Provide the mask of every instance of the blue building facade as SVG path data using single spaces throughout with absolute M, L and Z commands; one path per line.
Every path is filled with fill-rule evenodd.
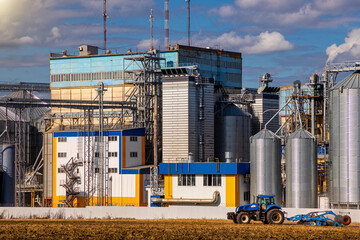
M 144 56 L 146 52 L 135 53 L 129 52 L 127 53 L 100 55 L 76 56 L 71 56 L 55 54 L 51 55 L 50 60 L 50 84 L 52 88 L 71 87 L 81 87 L 96 86 L 97 82 L 102 82 L 106 85 L 117 85 L 125 83 L 124 70 L 137 70 L 138 66 L 131 64 L 131 60 L 125 59 L 129 57 Z M 241 53 L 231 52 L 222 50 L 193 47 L 178 45 L 174 50 L 160 52 L 160 57 L 166 59 L 159 62 L 162 68 L 171 67 L 176 67 L 190 65 L 197 65 L 202 76 L 215 79 L 216 84 L 228 88 L 242 88 L 242 57 Z

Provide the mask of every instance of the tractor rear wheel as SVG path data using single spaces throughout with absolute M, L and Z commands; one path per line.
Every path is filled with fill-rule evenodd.
M 341 223 L 344 225 L 349 225 L 351 223 L 351 219 L 350 216 L 346 215 L 342 216 L 341 217 Z
M 268 212 L 267 219 L 268 220 L 270 224 L 282 224 L 284 221 L 284 213 L 281 211 L 277 209 L 273 209 Z
M 250 223 L 251 220 L 249 214 L 245 212 L 240 212 L 236 217 L 236 221 L 240 224 L 246 224 Z

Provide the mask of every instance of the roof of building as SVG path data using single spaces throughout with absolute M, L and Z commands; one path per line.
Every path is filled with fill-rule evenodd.
M 271 131 L 267 129 L 264 129 L 262 130 L 255 135 L 250 138 L 253 139 L 274 139 L 274 138 L 278 139 L 280 138 Z
M 335 86 L 331 88 L 331 90 L 336 89 L 342 88 L 347 89 L 359 89 L 360 87 L 360 71 L 357 71 L 348 76 L 340 82 L 335 85 Z
M 306 130 L 302 128 L 297 130 L 294 133 L 287 137 L 287 139 L 300 139 L 298 138 L 303 139 L 314 138 L 314 137 L 311 133 Z

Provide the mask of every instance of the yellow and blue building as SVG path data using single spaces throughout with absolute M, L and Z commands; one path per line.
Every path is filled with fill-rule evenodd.
M 201 205 L 201 200 L 213 198 L 214 192 L 219 192 L 219 198 L 217 202 L 213 204 L 214 206 L 229 207 L 235 207 L 244 204 L 249 203 L 250 199 L 250 184 L 249 179 L 250 167 L 250 163 L 200 162 L 189 163 L 160 163 L 159 169 L 159 173 L 164 175 L 164 199 L 193 199 L 193 204 L 197 204 Z
M 109 162 L 108 168 L 109 178 L 109 190 L 108 205 L 123 206 L 147 206 L 147 193 L 145 189 L 145 181 L 149 179 L 149 169 L 145 164 L 145 128 L 138 129 L 133 129 L 117 131 L 104 131 L 104 144 L 108 146 L 108 153 L 107 157 Z M 84 207 L 84 184 L 86 181 L 84 154 L 84 148 L 85 138 L 88 138 L 87 132 L 54 132 L 53 137 L 53 192 L 52 201 L 53 207 L 60 207 L 65 206 L 63 202 L 66 198 L 66 189 L 62 186 L 66 181 L 66 173 L 63 168 L 68 163 L 71 158 L 76 159 L 79 164 L 76 167 L 74 174 L 78 179 L 74 187 L 79 193 L 75 196 L 73 203 L 74 207 Z M 98 132 L 90 132 L 91 145 L 94 147 L 94 154 L 92 158 L 94 162 L 94 183 L 95 191 L 91 200 L 93 205 L 97 205 L 99 201 L 96 185 L 99 177 L 98 168 L 98 159 L 99 155 L 97 145 Z

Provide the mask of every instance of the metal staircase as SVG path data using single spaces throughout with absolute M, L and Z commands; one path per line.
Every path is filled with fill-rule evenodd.
M 66 179 L 65 183 L 60 185 L 66 189 L 66 199 L 60 201 L 62 202 L 68 207 L 73 207 L 73 202 L 76 196 L 80 193 L 78 187 L 74 187 L 80 178 L 80 177 L 75 171 L 78 167 L 83 165 L 83 162 L 77 158 L 71 158 L 66 165 L 61 165 L 61 168 L 65 171 L 66 175 Z

